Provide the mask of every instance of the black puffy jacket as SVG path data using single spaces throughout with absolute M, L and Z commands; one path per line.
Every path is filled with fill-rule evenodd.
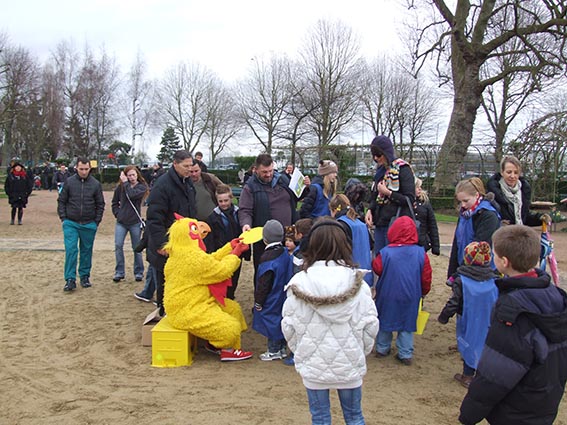
M 174 212 L 185 217 L 195 218 L 196 214 L 196 206 L 195 189 L 189 177 L 182 179 L 172 166 L 167 172 L 157 179 L 150 193 L 148 200 L 147 218 L 146 222 L 148 235 L 148 242 L 147 253 L 148 259 L 153 266 L 160 268 L 165 264 L 166 258 L 156 252 L 163 247 L 168 240 L 167 233 L 168 230 L 175 220 Z
M 536 276 L 526 275 L 495 280 L 500 294 L 493 311 L 489 331 L 475 377 L 461 406 L 460 422 L 464 424 L 476 424 L 485 418 L 491 425 L 550 425 L 554 422 L 567 380 L 567 293 L 551 284 L 549 275 L 539 269 Z
M 66 219 L 74 221 L 81 224 L 89 223 L 94 221 L 97 225 L 102 221 L 105 203 L 100 182 L 90 175 L 85 179 L 80 178 L 77 173 L 67 179 L 67 181 L 58 197 L 58 214 L 61 221 Z

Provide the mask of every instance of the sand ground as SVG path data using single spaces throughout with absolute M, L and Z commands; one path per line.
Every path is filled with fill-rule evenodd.
M 113 240 L 114 220 L 110 211 L 111 192 L 105 192 L 107 209 L 96 239 L 92 275 L 93 287 L 69 294 L 62 291 L 64 254 L 61 227 L 56 212 L 56 192 L 35 191 L 25 212 L 23 226 L 10 226 L 7 200 L 0 205 L 0 274 L 4 295 L 0 301 L 0 406 L 0 424 L 193 424 L 306 424 L 310 422 L 306 394 L 299 376 L 294 369 L 279 362 L 260 362 L 257 357 L 242 362 L 223 364 L 212 354 L 200 349 L 191 367 L 164 369 L 151 367 L 151 348 L 140 345 L 142 321 L 154 306 L 137 300 L 132 295 L 144 285 L 135 281 L 129 266 L 126 280 L 117 284 L 112 281 L 114 265 Z M 432 313 L 424 335 L 415 337 L 415 363 L 410 367 L 400 365 L 392 356 L 382 359 L 368 356 L 368 369 L 363 388 L 363 410 L 368 424 L 412 424 L 436 425 L 457 423 L 458 409 L 466 390 L 451 379 L 461 366 L 458 353 L 449 349 L 455 342 L 453 321 L 443 327 L 435 319 L 449 294 L 449 289 L 444 285 L 447 256 L 431 257 L 434 273 L 433 289 L 425 302 L 425 309 Z M 250 324 L 250 309 L 253 304 L 251 262 L 245 262 L 237 295 Z M 251 329 L 243 335 L 243 347 L 258 354 L 265 351 L 266 340 Z M 567 233 L 553 233 L 560 270 L 566 270 Z M 334 423 L 343 423 L 337 396 L 332 395 L 332 410 Z M 442 243 L 449 244 L 452 238 L 453 226 L 441 224 Z M 567 425 L 567 408 L 565 400 L 561 406 L 556 424 Z M 132 255 L 127 252 L 127 265 L 132 264 Z

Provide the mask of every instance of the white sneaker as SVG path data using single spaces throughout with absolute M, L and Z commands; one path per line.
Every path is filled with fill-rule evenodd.
M 267 351 L 259 356 L 260 360 L 265 361 L 279 360 L 283 359 L 288 356 L 287 355 L 285 351 L 286 350 L 281 350 L 277 352 L 273 352 Z

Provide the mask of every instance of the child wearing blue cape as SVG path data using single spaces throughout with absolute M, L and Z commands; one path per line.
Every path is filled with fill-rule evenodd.
M 453 278 L 448 280 L 453 292 L 439 316 L 438 321 L 445 325 L 451 317 L 457 314 L 457 323 L 456 327 L 457 345 L 463 360 L 463 372 L 454 375 L 454 379 L 465 387 L 469 386 L 475 374 L 489 328 L 491 312 L 498 296 L 498 292 L 495 282 L 496 275 L 490 266 L 492 256 L 490 245 L 486 242 L 472 242 L 465 247 L 463 265 L 459 266 Z

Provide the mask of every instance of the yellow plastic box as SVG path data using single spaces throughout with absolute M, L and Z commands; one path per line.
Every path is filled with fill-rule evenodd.
M 152 366 L 165 368 L 168 367 L 191 366 L 193 355 L 196 350 L 196 338 L 187 331 L 174 328 L 169 322 L 166 315 L 151 329 L 152 339 Z

